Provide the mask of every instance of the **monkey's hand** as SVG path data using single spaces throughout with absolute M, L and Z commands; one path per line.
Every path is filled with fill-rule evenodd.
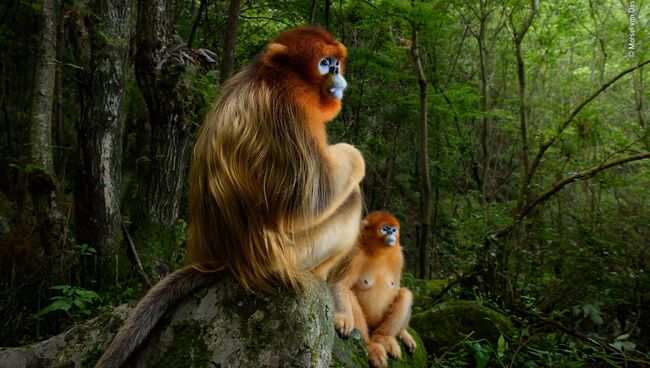
M 341 313 L 336 313 L 334 317 L 334 325 L 336 330 L 342 338 L 347 338 L 351 332 L 354 328 L 354 319 L 351 314 Z

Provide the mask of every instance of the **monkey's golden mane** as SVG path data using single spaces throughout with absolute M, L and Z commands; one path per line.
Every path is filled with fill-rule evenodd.
M 329 168 L 324 124 L 338 113 L 340 103 L 329 98 L 318 87 L 320 77 L 311 70 L 304 70 L 310 65 L 316 66 L 318 58 L 331 53 L 345 59 L 345 48 L 326 32 L 304 27 L 301 32 L 292 31 L 276 38 L 251 64 L 228 81 L 208 115 L 197 139 L 190 170 L 189 214 L 191 219 L 187 244 L 188 251 L 186 262 L 205 272 L 229 269 L 246 289 L 274 293 L 278 286 L 288 286 L 300 291 L 305 287 L 307 272 L 298 258 L 296 236 L 329 206 L 333 196 L 333 183 Z M 315 104 L 316 113 L 307 103 Z

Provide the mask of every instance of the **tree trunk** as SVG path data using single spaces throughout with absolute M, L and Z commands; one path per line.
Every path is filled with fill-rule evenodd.
M 481 1 L 480 15 L 481 14 L 479 30 L 477 38 L 479 53 L 479 59 L 481 86 L 480 100 L 481 122 L 481 143 L 482 155 L 481 159 L 482 165 L 481 187 L 477 188 L 482 193 L 481 201 L 485 200 L 489 178 L 489 171 L 490 161 L 488 149 L 489 124 L 487 114 L 487 74 L 485 65 L 486 61 L 485 39 L 487 16 L 485 13 L 484 5 Z
M 57 33 L 55 7 L 54 0 L 43 0 L 41 9 L 43 24 L 40 35 L 40 49 L 36 63 L 34 96 L 32 100 L 30 141 L 31 145 L 30 154 L 32 163 L 51 175 L 54 173 L 52 143 L 52 117 L 56 71 L 55 65 L 57 40 Z
M 330 16 L 331 0 L 325 0 L 325 11 L 324 28 L 328 30 L 330 29 Z
M 309 25 L 313 27 L 314 26 L 316 26 L 316 18 L 318 1 L 316 0 L 312 0 L 311 4 L 310 17 Z
M 239 16 L 241 5 L 241 0 L 231 0 L 229 7 L 227 28 L 224 37 L 224 45 L 221 66 L 221 70 L 220 81 L 222 84 L 233 75 L 235 62 L 234 51 L 237 39 L 237 29 Z
M 392 196 L 395 167 L 397 159 L 398 140 L 399 136 L 400 130 L 401 125 L 397 125 L 392 136 L 392 146 L 390 154 L 387 155 L 386 162 L 386 166 L 384 188 L 384 192 L 382 197 L 381 208 L 389 208 L 391 203 L 390 202 Z
M 428 153 L 427 90 L 427 83 L 420 57 L 418 46 L 419 36 L 417 27 L 414 23 L 413 28 L 413 36 L 411 50 L 411 54 L 415 65 L 418 78 L 420 101 L 420 120 L 419 124 L 420 130 L 420 149 L 421 155 L 420 159 L 421 167 L 422 183 L 421 204 L 419 218 L 420 228 L 418 240 L 419 258 L 419 276 L 425 279 L 427 271 L 427 251 L 432 208 L 432 190 L 429 175 Z
M 527 111 L 525 93 L 526 88 L 525 73 L 525 67 L 522 50 L 522 46 L 523 40 L 533 21 L 536 13 L 537 0 L 532 0 L 530 10 L 527 18 L 520 29 L 516 29 L 512 18 L 510 19 L 517 63 L 518 87 L 519 107 L 520 129 L 520 135 L 522 143 L 522 148 L 521 157 L 524 176 L 524 180 L 521 188 L 519 206 L 521 206 L 530 199 L 530 181 L 529 148 L 527 118 Z
M 77 243 L 86 243 L 95 247 L 101 256 L 107 259 L 113 255 L 120 235 L 120 192 L 123 130 L 124 126 L 123 101 L 125 90 L 125 81 L 128 65 L 127 60 L 131 30 L 131 2 L 123 0 L 99 0 L 90 4 L 92 8 L 87 11 L 77 8 L 70 21 L 74 23 L 73 39 L 77 62 L 83 69 L 80 73 L 78 86 L 81 106 L 81 114 L 80 125 L 77 130 L 80 153 L 80 166 L 78 170 L 75 192 L 75 207 Z M 88 18 L 79 18 L 81 14 L 88 14 Z M 92 14 L 101 14 L 100 18 Z
M 643 69 L 636 70 L 634 81 L 635 103 L 635 107 L 639 124 L 640 130 L 646 134 L 646 135 L 650 135 L 650 129 L 648 129 L 645 119 L 644 95 L 643 94 L 644 88 Z M 646 141 L 645 145 L 647 149 L 650 149 L 650 141 Z
M 43 0 L 41 9 L 42 15 L 42 23 L 39 50 L 35 67 L 34 93 L 31 108 L 30 143 L 30 161 L 37 169 L 29 171 L 28 178 L 29 184 L 28 188 L 36 220 L 36 230 L 39 235 L 41 244 L 47 252 L 49 256 L 53 256 L 52 252 L 61 237 L 63 225 L 62 216 L 57 208 L 56 197 L 56 183 L 53 163 L 52 136 L 53 107 L 56 76 L 57 28 L 56 0 Z
M 137 51 L 135 65 L 137 81 L 148 108 L 151 128 L 151 174 L 146 177 L 144 185 L 147 189 L 146 204 L 148 219 L 154 223 L 172 227 L 178 218 L 182 193 L 191 152 L 192 135 L 196 126 L 190 119 L 200 108 L 192 95 L 192 80 L 202 69 L 194 67 L 203 56 L 195 53 L 184 44 L 178 35 L 174 34 L 173 18 L 165 0 L 140 0 L 139 5 L 137 25 Z M 188 71 L 194 75 L 189 77 Z

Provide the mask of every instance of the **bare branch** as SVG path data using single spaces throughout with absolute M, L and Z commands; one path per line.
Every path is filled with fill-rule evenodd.
M 128 250 L 132 257 L 138 271 L 149 288 L 153 285 L 149 279 L 149 278 L 144 269 L 132 239 L 125 224 L 122 222 L 121 226 Z
M 591 178 L 599 172 L 607 169 L 616 166 L 629 162 L 650 158 L 650 152 L 646 152 L 634 155 L 633 155 L 602 163 L 601 164 L 579 172 L 559 180 L 548 189 L 539 195 L 523 207 L 518 215 L 521 218 L 525 217 L 533 209 L 538 205 L 548 199 L 554 194 L 570 183 Z
M 515 215 L 515 219 L 512 224 L 506 227 L 497 233 L 490 236 L 483 241 L 487 243 L 508 233 L 514 229 L 528 214 L 540 204 L 544 202 L 567 185 L 571 183 L 591 178 L 601 171 L 630 162 L 650 158 L 650 152 L 645 152 L 636 155 L 628 156 L 614 160 L 601 163 L 601 164 L 579 172 L 564 178 L 556 182 L 548 189 L 530 201 L 519 210 Z

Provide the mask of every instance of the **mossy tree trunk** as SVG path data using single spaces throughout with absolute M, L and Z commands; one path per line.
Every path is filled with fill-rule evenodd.
M 36 227 L 42 245 L 49 255 L 61 236 L 62 222 L 62 217 L 57 207 L 56 199 L 56 181 L 54 175 L 52 133 L 53 106 L 56 74 L 57 30 L 57 20 L 56 7 L 60 6 L 56 0 L 44 0 L 40 3 L 41 27 L 39 37 L 38 55 L 35 66 L 34 94 L 31 102 L 30 135 L 30 160 L 33 168 L 28 171 L 29 191 L 36 220 Z
M 52 148 L 52 120 L 53 100 L 56 73 L 55 64 L 57 40 L 57 33 L 55 9 L 55 0 L 42 0 L 41 6 L 42 26 L 40 33 L 39 54 L 36 64 L 34 87 L 34 96 L 32 100 L 30 135 L 30 155 L 32 163 L 50 174 L 54 172 Z
M 196 100 L 193 96 L 193 79 L 198 77 L 202 69 L 198 67 L 200 61 L 211 58 L 202 51 L 198 54 L 187 46 L 174 31 L 173 16 L 166 0 L 139 0 L 138 5 L 137 34 L 137 49 L 135 65 L 137 81 L 147 106 L 151 128 L 151 155 L 148 167 L 149 175 L 143 175 L 146 194 L 145 199 L 148 219 L 157 224 L 172 227 L 178 218 L 182 192 L 191 151 L 192 137 L 199 119 L 195 114 L 205 102 Z
M 72 31 L 75 57 L 81 68 L 78 77 L 78 86 L 81 111 L 80 124 L 77 130 L 80 164 L 78 169 L 75 190 L 76 235 L 78 243 L 85 243 L 95 247 L 103 258 L 110 259 L 115 252 L 120 233 L 120 198 L 122 147 L 124 124 L 124 111 L 125 82 L 128 65 L 128 53 L 132 27 L 131 18 L 132 10 L 130 1 L 120 0 L 98 0 L 79 5 L 71 13 Z M 102 14 L 101 18 L 95 14 Z

